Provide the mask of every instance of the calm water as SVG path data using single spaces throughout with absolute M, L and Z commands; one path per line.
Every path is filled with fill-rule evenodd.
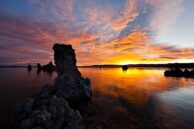
M 134 125 L 141 127 L 148 127 L 153 123 L 168 129 L 194 129 L 194 79 L 176 78 L 167 78 L 163 76 L 164 69 L 144 69 L 139 68 L 128 69 L 128 71 L 123 71 L 119 68 L 105 68 L 101 69 L 95 68 L 79 68 L 84 77 L 89 77 L 92 83 L 93 97 L 93 105 L 95 113 L 91 118 L 94 122 L 93 126 L 104 125 L 112 125 L 108 128 L 119 128 L 123 129 L 136 128 Z M 0 127 L 5 129 L 9 122 L 9 118 L 14 112 L 14 106 L 17 101 L 35 94 L 39 92 L 41 88 L 44 84 L 52 84 L 56 76 L 56 73 L 49 75 L 43 72 L 37 74 L 35 68 L 30 72 L 23 68 L 0 68 Z

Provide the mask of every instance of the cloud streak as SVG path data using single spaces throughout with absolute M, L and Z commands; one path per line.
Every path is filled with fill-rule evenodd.
M 127 0 L 117 3 L 113 0 L 108 1 L 74 0 L 49 0 L 45 1 L 33 0 L 29 0 L 24 3 L 32 8 L 27 14 L 20 12 L 13 12 L 2 7 L 0 10 L 0 58 L 4 64 L 9 63 L 37 63 L 35 62 L 45 63 L 52 59 L 52 52 L 51 48 L 54 42 L 62 42 L 72 44 L 76 51 L 79 65 L 104 64 L 108 64 L 112 63 L 117 64 L 122 63 L 169 62 L 185 60 L 192 60 L 194 56 L 194 50 L 191 48 L 179 48 L 179 46 L 171 46 L 164 43 L 160 43 L 155 40 L 157 36 L 165 32 L 176 20 L 183 9 L 183 0 L 174 1 L 166 0 L 161 0 L 157 1 L 153 0 Z M 24 8 L 20 4 L 16 2 L 16 7 Z M 6 5 L 9 6 L 9 1 Z

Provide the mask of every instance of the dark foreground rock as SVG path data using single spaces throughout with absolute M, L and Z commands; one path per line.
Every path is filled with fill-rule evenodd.
M 83 120 L 79 112 L 74 110 L 69 106 L 68 102 L 64 99 L 53 95 L 54 96 L 50 96 L 47 98 L 36 98 L 38 99 L 29 98 L 21 102 L 17 105 L 18 120 L 20 124 L 20 129 L 85 129 L 84 121 Z
M 84 121 L 80 114 L 77 110 L 80 107 L 75 107 L 75 105 L 80 106 L 77 104 L 82 104 L 91 100 L 92 94 L 90 85 L 90 81 L 88 78 L 84 79 L 81 74 L 77 68 L 76 63 L 76 59 L 74 51 L 70 45 L 56 44 L 53 46 L 55 62 L 57 70 L 58 76 L 55 80 L 55 82 L 53 86 L 46 85 L 42 90 L 37 96 L 33 98 L 29 98 L 23 101 L 18 103 L 16 107 L 17 115 L 17 121 L 19 129 L 85 129 Z

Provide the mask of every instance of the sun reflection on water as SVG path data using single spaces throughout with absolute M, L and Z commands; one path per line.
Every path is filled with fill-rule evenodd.
M 135 106 L 140 107 L 144 105 L 148 102 L 150 97 L 155 94 L 174 89 L 180 87 L 186 87 L 189 85 L 193 85 L 193 82 L 183 78 L 165 78 L 163 75 L 164 69 L 155 69 L 147 68 L 149 69 L 139 68 L 131 68 L 126 71 L 124 71 L 120 68 L 105 68 L 103 69 L 93 68 L 91 69 L 79 69 L 82 71 L 83 75 L 90 78 L 92 82 L 92 87 L 95 93 L 95 91 L 97 91 L 101 93 L 101 95 L 108 95 L 117 98 L 124 98 L 131 103 L 133 103 Z

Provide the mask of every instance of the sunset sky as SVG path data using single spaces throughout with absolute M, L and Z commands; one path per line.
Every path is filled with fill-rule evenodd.
M 53 54 L 52 47 L 55 42 L 61 43 L 72 44 L 76 52 L 78 62 L 78 65 L 107 64 L 150 63 L 186 62 L 194 62 L 194 0 L 0 0 L 0 64 L 15 64 L 38 63 L 36 62 L 46 63 L 53 59 Z

